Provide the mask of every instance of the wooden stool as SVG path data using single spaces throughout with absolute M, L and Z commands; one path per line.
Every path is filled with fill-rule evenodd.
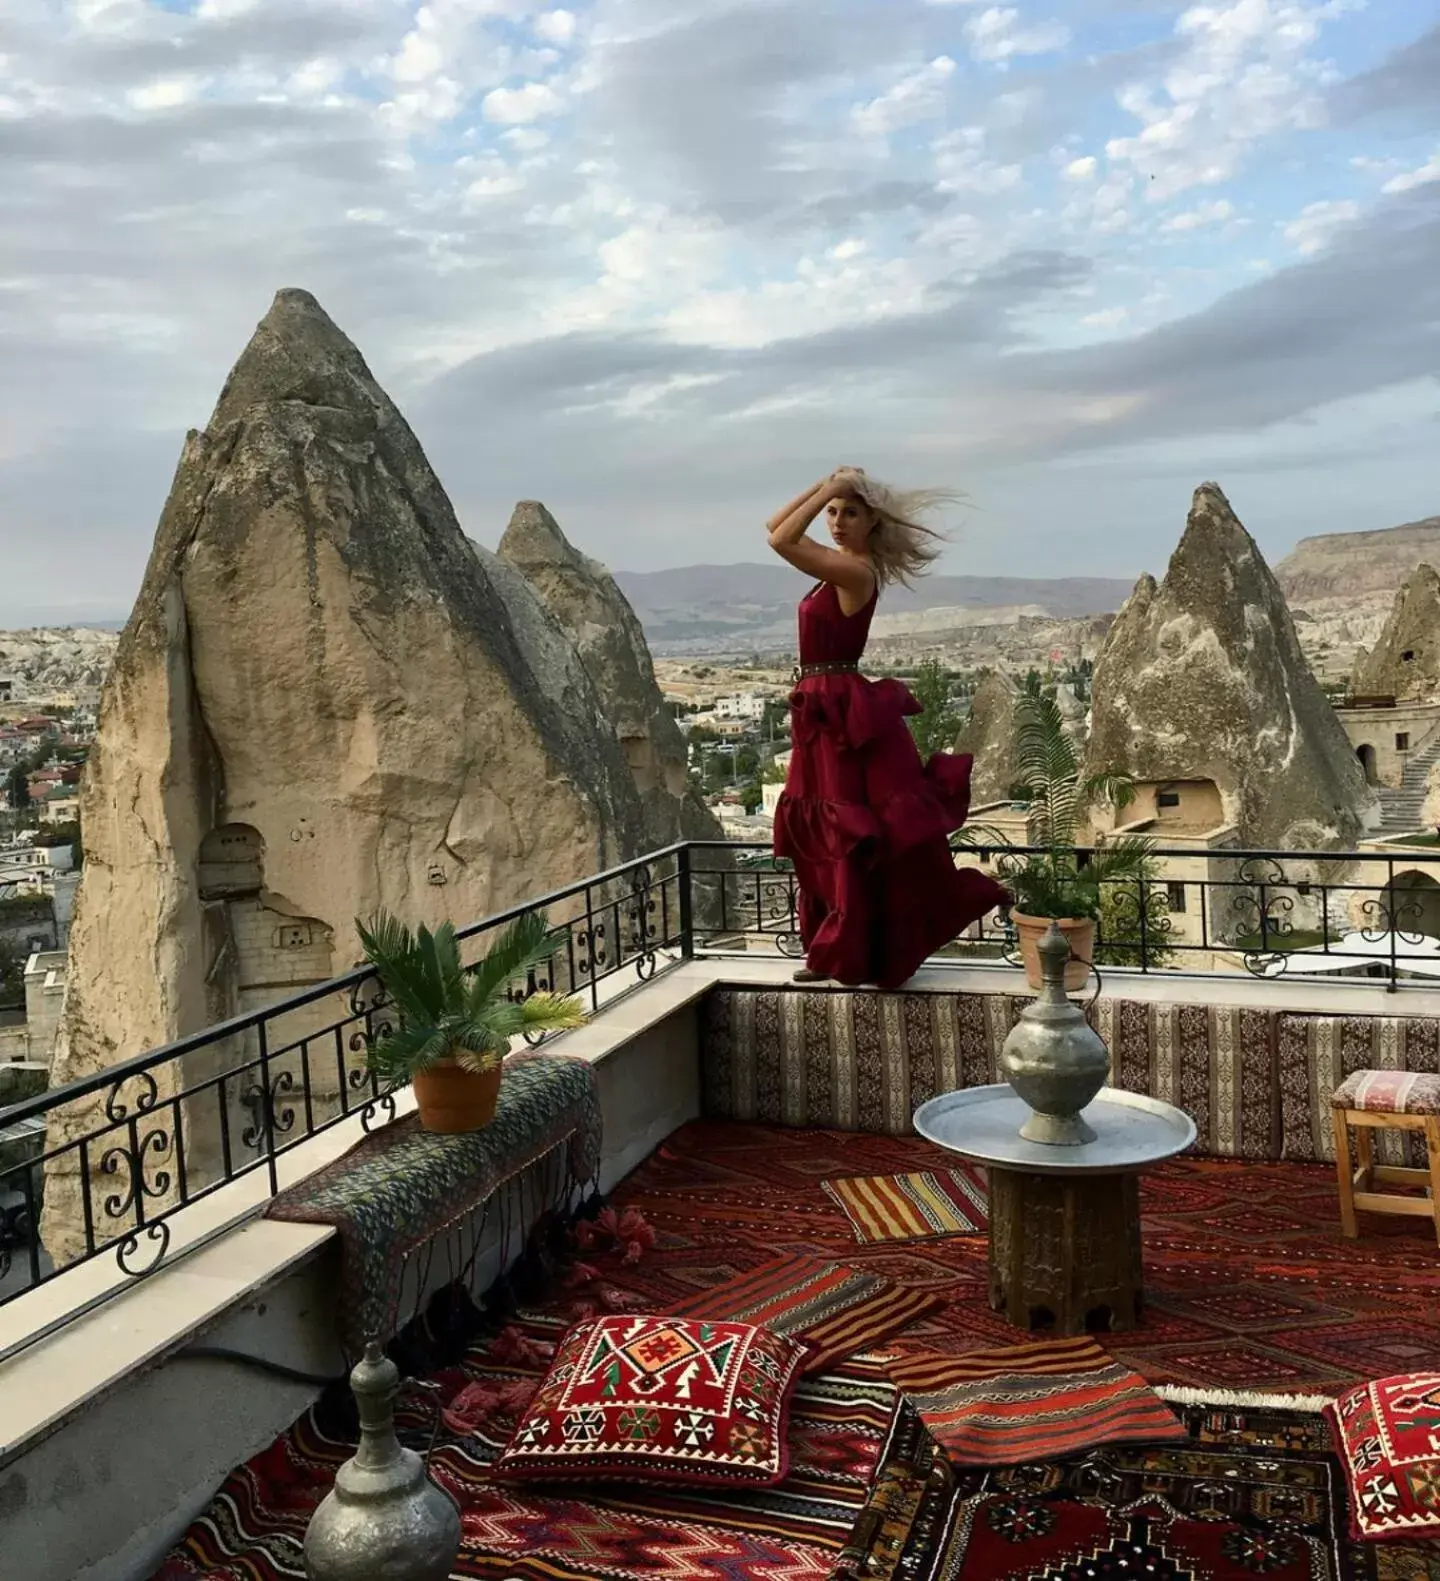
M 1388 1214 L 1407 1214 L 1432 1218 L 1440 1243 L 1440 1075 L 1391 1071 L 1362 1070 L 1353 1073 L 1331 1097 L 1343 1235 L 1358 1238 L 1357 1210 Z M 1428 1165 L 1425 1169 L 1375 1165 L 1373 1157 L 1373 1130 L 1419 1131 L 1425 1135 Z M 1375 1184 L 1428 1185 L 1429 1196 L 1406 1196 L 1374 1190 Z M 1349 1129 L 1355 1127 L 1355 1161 L 1352 1165 Z

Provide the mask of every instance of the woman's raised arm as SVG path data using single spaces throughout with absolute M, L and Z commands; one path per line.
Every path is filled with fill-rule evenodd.
M 868 597 L 874 586 L 874 573 L 868 562 L 860 556 L 826 547 L 809 539 L 806 534 L 814 519 L 829 503 L 847 492 L 847 476 L 853 469 L 843 468 L 795 498 L 772 517 L 767 524 L 769 546 L 785 560 L 807 574 L 833 584 L 862 599 Z

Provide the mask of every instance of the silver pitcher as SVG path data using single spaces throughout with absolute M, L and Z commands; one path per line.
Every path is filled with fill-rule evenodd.
M 1080 1115 L 1106 1083 L 1110 1063 L 1108 1050 L 1080 1010 L 1066 995 L 1063 979 L 1071 948 L 1054 921 L 1038 944 L 1043 983 L 1037 1000 L 1025 1008 L 1005 1041 L 999 1059 L 1000 1072 L 1021 1099 L 1035 1111 L 1019 1130 L 1022 1139 L 1056 1145 L 1078 1145 L 1095 1140 L 1095 1133 Z
M 340 1467 L 333 1488 L 311 1518 L 302 1549 L 308 1581 L 448 1581 L 460 1546 L 461 1524 L 456 1504 L 429 1478 L 423 1458 L 399 1444 L 394 1425 L 394 1403 L 399 1390 L 399 1371 L 373 1341 L 349 1377 L 360 1417 L 360 1443 L 354 1456 Z

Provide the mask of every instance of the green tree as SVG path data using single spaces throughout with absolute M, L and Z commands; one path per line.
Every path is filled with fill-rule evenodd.
M 1169 942 L 1174 927 L 1169 911 L 1166 885 L 1157 880 L 1157 864 L 1146 860 L 1140 872 L 1101 886 L 1096 951 L 1096 965 L 1161 968 L 1172 964 L 1176 954 Z
M 743 808 L 747 814 L 752 815 L 758 811 L 763 801 L 763 795 L 760 784 L 756 781 L 752 780 L 740 786 L 740 794 Z
M 743 745 L 736 750 L 733 757 L 733 772 L 737 778 L 754 777 L 759 771 L 759 754 L 752 745 Z
M 21 949 L 5 940 L 0 938 L 0 1008 L 11 1008 L 24 1004 L 24 967 L 26 958 Z
M 22 761 L 11 768 L 6 780 L 7 803 L 13 810 L 24 810 L 30 806 L 30 798 L 28 784 L 28 768 Z
M 932 754 L 951 750 L 963 723 L 963 716 L 952 699 L 949 673 L 937 660 L 922 661 L 909 688 L 924 711 L 907 720 L 922 760 L 927 760 Z

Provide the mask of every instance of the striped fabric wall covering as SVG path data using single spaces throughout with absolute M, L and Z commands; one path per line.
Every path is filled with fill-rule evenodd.
M 1356 1069 L 1372 1069 L 1440 1073 L 1440 1020 L 1429 1017 L 1340 1017 L 1280 1015 L 1277 1019 L 1277 1078 L 1282 1114 L 1282 1158 L 1301 1161 L 1334 1161 L 1334 1148 L 1330 1096 Z M 1383 1130 L 1376 1135 L 1376 1156 L 1381 1163 L 1421 1165 L 1425 1160 L 1422 1138 Z
M 702 1060 L 706 1113 L 714 1117 L 893 1134 L 909 1134 L 914 1108 L 937 1093 L 998 1081 L 999 1049 L 1029 997 L 1009 994 L 982 995 L 721 987 L 711 992 L 701 1009 Z M 1094 1010 L 1095 1027 L 1111 1051 L 1113 1083 L 1173 1103 L 1191 1115 L 1197 1126 L 1196 1152 L 1218 1158 L 1332 1160 L 1329 1095 L 1352 1070 L 1365 1067 L 1440 1072 L 1440 1018 L 1300 1017 L 1256 1009 L 1102 998 Z M 1383 1158 L 1397 1162 L 1405 1140 L 1394 1136 L 1381 1145 Z

